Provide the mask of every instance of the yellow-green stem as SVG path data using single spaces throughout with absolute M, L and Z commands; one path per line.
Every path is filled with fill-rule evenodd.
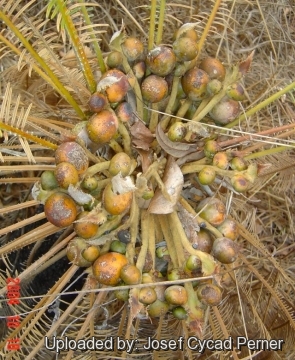
M 267 155 L 271 155 L 279 153 L 287 150 L 294 149 L 294 146 L 279 146 L 277 147 L 265 150 L 248 155 L 244 157 L 247 160 L 255 159 L 267 156 Z
M 85 174 L 85 177 L 91 177 L 95 175 L 95 174 L 104 170 L 107 170 L 109 167 L 110 161 L 106 161 L 104 162 L 98 163 L 88 168 Z
M 123 52 L 121 48 L 117 50 L 120 51 L 122 53 L 123 57 L 123 64 L 124 70 L 126 74 L 130 74 L 135 80 L 133 87 L 133 90 L 135 94 L 136 100 L 136 107 L 137 113 L 140 119 L 143 119 L 144 114 L 143 113 L 143 101 L 141 89 L 137 78 L 135 76 L 128 62 L 126 57 Z
M 156 41 L 156 45 L 158 45 L 162 42 L 162 38 L 164 25 L 164 21 L 166 5 L 166 0 L 161 0 L 160 3 L 160 10 L 158 26 L 157 30 Z
M 138 205 L 135 196 L 133 196 L 132 204 L 131 206 L 130 217 L 133 220 L 130 225 L 130 241 L 127 246 L 126 251 L 126 255 L 130 264 L 134 264 L 135 250 L 136 239 L 138 234 L 138 229 L 140 213 Z
M 200 308 L 203 306 L 199 300 L 194 290 L 192 283 L 185 283 L 184 286 L 187 292 L 188 296 L 188 306 L 189 312 L 190 312 L 195 315 L 193 318 L 195 317 L 200 320 L 204 320 L 203 319 L 204 314 L 202 309 Z
M 84 2 L 85 4 L 84 0 L 78 0 L 82 5 L 81 4 L 81 8 L 83 15 L 84 20 L 87 25 L 91 26 L 90 31 L 91 31 L 90 36 L 93 41 L 91 42 L 93 46 L 97 59 L 101 71 L 103 74 L 106 70 L 106 67 L 104 62 L 102 53 L 96 36 L 93 32 L 93 30 L 92 23 L 90 19 L 86 8 L 84 4 L 83 6 Z
M 179 109 L 176 115 L 176 117 L 180 117 L 180 118 L 184 117 L 184 116 L 188 110 L 192 103 L 192 102 L 188 97 L 183 103 Z
M 70 38 L 75 52 L 78 59 L 81 70 L 83 74 L 88 87 L 91 93 L 94 93 L 96 90 L 96 83 L 89 63 L 82 44 L 74 24 L 70 15 L 67 8 L 66 8 L 64 0 L 57 0 L 58 7 L 66 28 L 68 34 Z
M 169 253 L 169 255 L 171 258 L 172 264 L 174 268 L 178 268 L 179 264 L 178 265 L 178 260 L 175 247 L 174 248 L 173 240 L 171 232 L 171 228 L 169 227 L 166 215 L 158 215 L 158 217 L 157 218 L 160 224 L 161 229 L 165 239 Z
M 109 142 L 109 144 L 108 144 L 110 148 L 112 148 L 116 153 L 123 152 L 123 148 L 120 146 L 118 142 L 113 139 L 112 138 Z
M 155 133 L 158 123 L 158 120 L 159 114 L 157 110 L 158 110 L 158 104 L 152 104 L 151 107 L 151 115 L 149 124 L 149 128 L 152 133 Z M 157 111 L 152 111 L 155 110 Z
M 222 176 L 232 177 L 237 174 L 236 173 L 236 172 L 232 170 L 227 170 L 221 169 L 215 166 L 211 165 L 204 165 L 197 162 L 194 162 L 186 164 L 182 167 L 182 173 L 185 174 L 197 172 L 200 172 L 204 167 L 212 169 L 218 174 Z
M 42 67 L 43 71 L 37 66 L 24 56 L 24 58 L 28 64 L 30 64 L 34 70 L 41 77 L 49 84 L 70 104 L 76 112 L 80 119 L 85 120 L 86 116 L 85 115 L 77 103 L 68 91 L 59 80 L 54 73 L 49 67 L 44 60 L 34 49 L 31 45 L 18 29 L 9 19 L 4 13 L 0 11 L 0 17 L 18 38 L 29 52 L 34 59 Z M 7 39 L 0 33 L 0 40 L 4 43 L 19 56 L 23 53 L 16 47 Z
M 124 124 L 121 122 L 119 122 L 119 126 L 118 130 L 120 134 L 122 137 L 122 141 L 124 149 L 124 152 L 129 155 L 131 155 L 131 139 L 129 133 L 126 128 Z
M 176 256 L 177 256 L 179 267 L 183 267 L 185 262 L 185 257 L 182 245 L 180 240 L 178 236 L 179 234 L 175 231 L 171 231 L 173 242 L 176 252 Z M 172 214 L 168 214 L 168 223 L 171 229 L 173 229 L 174 225 L 174 216 L 175 212 Z
M 98 231 L 96 235 L 97 240 L 98 239 L 106 232 L 108 232 L 116 228 L 121 224 L 123 215 L 118 215 L 113 218 L 114 219 L 109 220 L 100 226 Z M 91 240 L 93 244 L 94 242 L 95 244 L 95 240 Z
M 155 219 L 153 214 L 149 214 L 149 231 L 148 244 L 148 248 L 152 258 L 152 269 L 155 269 L 155 254 L 156 250 L 155 243 L 156 239 L 155 238 Z
M 194 249 L 189 241 L 186 236 L 185 232 L 176 212 L 171 213 L 171 219 L 173 223 L 174 227 L 173 230 L 180 240 L 185 250 L 192 255 L 195 255 L 201 260 L 202 264 L 202 271 L 205 276 L 213 274 L 215 270 L 215 264 L 214 260 L 212 256 L 199 250 Z
M 165 130 L 169 123 L 171 117 L 170 115 L 172 112 L 172 110 L 176 100 L 178 88 L 180 80 L 180 77 L 176 76 L 174 76 L 173 81 L 170 97 L 167 105 L 165 111 L 166 114 L 163 118 L 161 122 L 162 129 Z
M 202 109 L 201 111 L 198 111 L 198 115 L 194 117 L 193 117 L 192 121 L 196 121 L 197 122 L 201 121 L 216 104 L 220 102 L 220 101 L 225 95 L 227 90 L 223 89 L 221 91 L 212 98 L 210 100 Z
M 283 95 L 295 89 L 295 82 L 293 82 L 287 86 L 283 89 L 277 92 L 247 111 L 240 116 L 236 119 L 229 123 L 229 124 L 225 125 L 225 128 L 231 128 L 248 118 L 248 117 L 253 115 L 259 111 L 267 106 L 274 101 L 278 99 Z
M 136 264 L 137 268 L 142 272 L 145 262 L 147 254 L 149 241 L 150 228 L 149 230 L 150 216 L 146 210 L 142 209 L 141 212 L 141 240 L 142 242 L 140 251 Z
M 215 0 L 215 3 L 213 8 L 210 13 L 210 16 L 207 22 L 204 30 L 198 43 L 199 49 L 196 59 L 194 59 L 194 62 L 196 62 L 201 52 L 207 36 L 215 17 L 222 0 Z
M 151 0 L 150 20 L 149 34 L 148 43 L 148 50 L 150 50 L 154 47 L 155 37 L 155 25 L 156 27 L 155 20 L 156 16 L 157 0 Z
M 194 210 L 185 199 L 181 197 L 179 200 L 179 202 L 183 207 L 186 210 L 193 215 L 198 223 L 203 223 L 207 226 L 204 227 L 211 232 L 216 238 L 222 237 L 222 233 L 218 231 L 218 230 L 205 220 L 199 216 L 197 214 Z
M 54 149 L 52 150 L 56 150 L 58 146 L 55 144 L 43 139 L 37 137 L 24 131 L 7 124 L 4 123 L 0 121 L 0 129 L 8 131 L 18 135 L 30 141 L 32 141 L 41 145 L 47 148 Z

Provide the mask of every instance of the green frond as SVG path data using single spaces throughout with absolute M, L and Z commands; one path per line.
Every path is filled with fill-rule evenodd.
M 55 88 L 73 107 L 82 120 L 85 116 L 77 103 L 68 91 L 58 79 L 44 60 L 35 50 L 27 39 L 23 35 L 19 30 L 5 14 L 0 10 L 0 17 L 8 27 L 21 42 L 26 49 L 30 54 L 34 60 L 38 63 L 41 69 L 36 65 L 31 63 L 31 59 L 26 56 L 23 57 L 38 74 Z M 1 34 L 0 35 L 0 40 L 13 50 L 17 55 L 21 54 L 20 50 Z
M 58 0 L 54 1 L 50 1 L 50 10 L 46 12 L 48 16 L 51 10 L 51 18 L 55 17 L 56 15 L 60 16 L 60 27 L 59 31 L 63 32 L 65 30 L 70 39 L 70 41 L 76 54 L 79 64 L 79 66 L 85 78 L 86 83 L 91 93 L 95 92 L 96 88 L 96 82 L 85 52 L 79 35 L 76 26 L 75 26 L 72 18 L 76 13 L 80 11 L 81 5 L 67 8 L 67 3 L 63 0 Z M 83 6 L 84 11 L 86 11 L 85 6 Z

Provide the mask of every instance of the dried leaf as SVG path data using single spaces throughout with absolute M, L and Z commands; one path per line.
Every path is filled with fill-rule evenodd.
M 112 85 L 119 82 L 122 79 L 115 76 L 107 76 L 101 80 L 97 85 L 97 91 L 100 92 L 106 89 Z
M 37 201 L 41 201 L 40 200 L 39 196 L 41 191 L 42 191 L 41 183 L 39 181 L 35 183 L 32 188 L 31 194 L 33 199 Z
M 134 288 L 130 290 L 129 295 L 130 314 L 131 319 L 133 319 L 139 315 L 142 311 L 145 311 L 144 305 L 143 304 L 139 302 L 139 293 L 140 289 L 138 288 Z
M 71 184 L 70 184 L 68 188 L 68 192 L 71 197 L 80 205 L 84 205 L 86 204 L 93 203 L 95 199 L 89 194 L 85 193 L 78 187 Z
M 188 130 L 195 134 L 199 135 L 203 138 L 211 137 L 205 126 L 198 122 L 192 121 L 188 123 Z
M 254 51 L 252 51 L 248 57 L 243 61 L 239 63 L 239 72 L 243 75 L 244 75 L 249 71 L 254 55 Z
M 142 171 L 144 174 L 148 169 L 150 165 L 151 165 L 153 161 L 152 150 L 146 151 L 138 148 L 137 150 L 138 154 L 139 154 Z
M 106 222 L 107 218 L 105 211 L 101 209 L 101 204 L 100 204 L 97 206 L 92 210 L 85 216 L 82 218 L 75 221 L 75 223 L 89 223 L 101 225 Z
M 166 214 L 174 212 L 174 208 L 177 203 L 183 187 L 184 181 L 183 175 L 179 167 L 176 163 L 173 157 L 169 157 L 166 165 L 164 174 L 162 179 L 165 186 L 166 190 L 170 197 L 171 201 L 167 200 L 164 196 L 160 188 L 158 188 L 154 196 L 151 201 L 149 208 L 149 212 L 155 214 Z
M 197 337 L 202 338 L 203 330 L 203 322 L 198 319 L 194 319 L 188 318 L 188 321 L 187 319 L 186 323 L 191 332 L 195 334 Z
M 110 40 L 110 47 L 116 49 L 120 49 L 121 44 L 125 36 L 124 27 L 124 25 L 123 22 L 120 30 L 115 32 L 112 36 Z
M 195 23 L 186 23 L 184 24 L 178 29 L 177 34 L 177 38 L 184 36 L 185 36 L 186 32 L 195 28 L 197 24 Z
M 179 208 L 178 216 L 183 226 L 183 228 L 189 241 L 193 244 L 198 244 L 198 233 L 200 230 L 196 217 L 194 216 L 181 206 Z
M 195 144 L 187 144 L 179 142 L 174 142 L 169 139 L 165 134 L 160 124 L 159 124 L 156 129 L 156 138 L 158 142 L 161 147 L 167 154 L 171 155 L 176 158 L 180 158 L 187 155 L 188 154 L 193 152 L 197 149 Z
M 132 137 L 132 142 L 135 147 L 138 148 L 148 151 L 150 149 L 150 145 L 154 140 L 154 136 L 150 130 L 140 121 L 137 121 L 130 129 L 130 130 Z
M 131 191 L 135 191 L 137 189 L 136 188 L 130 176 L 122 177 L 121 172 L 114 176 L 111 181 L 112 183 L 112 188 L 114 193 L 117 194 L 123 194 Z

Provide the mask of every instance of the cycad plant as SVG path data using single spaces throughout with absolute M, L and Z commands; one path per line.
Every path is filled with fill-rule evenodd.
M 92 2 L 53 0 L 46 2 L 0 0 L 1 34 L 0 186 L 1 322 L 1 356 L 6 359 L 228 359 L 293 359 L 295 354 L 294 285 L 294 169 L 294 7 L 288 1 L 271 4 L 262 2 L 180 1 L 167 3 L 163 0 Z M 147 348 L 151 342 L 155 351 Z

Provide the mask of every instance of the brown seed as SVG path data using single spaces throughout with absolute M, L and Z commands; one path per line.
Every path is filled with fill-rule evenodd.
M 127 264 L 127 259 L 124 255 L 117 253 L 113 252 L 109 252 L 98 257 L 98 258 L 94 263 L 92 267 L 94 275 L 101 284 L 108 285 L 115 285 L 119 282 L 120 278 L 120 272 L 123 266 Z
M 110 103 L 114 103 L 122 101 L 125 96 L 126 95 L 129 88 L 129 83 L 126 75 L 121 71 L 117 69 L 112 69 L 108 71 L 102 76 L 98 85 L 98 87 L 103 80 L 105 84 L 105 82 L 108 77 L 110 81 L 110 85 L 105 86 L 105 91 L 108 99 Z
M 222 263 L 227 264 L 233 263 L 237 258 L 238 256 L 238 248 L 236 244 L 231 239 L 224 237 L 220 238 L 218 238 L 214 241 L 212 250 L 212 254 L 216 259 Z
M 99 248 L 97 246 L 91 245 L 82 251 L 82 257 L 86 260 L 92 263 L 93 262 L 97 259 L 100 253 Z
M 176 64 L 176 57 L 172 49 L 169 48 L 164 46 L 157 46 L 157 47 L 151 50 L 148 54 L 146 59 L 146 63 L 151 72 L 156 75 L 161 76 L 165 76 L 169 74 L 174 68 Z
M 225 125 L 237 117 L 240 112 L 240 107 L 239 102 L 235 101 L 226 97 L 223 99 L 213 107 L 209 113 L 214 122 L 219 125 Z
M 91 262 L 86 260 L 82 255 L 82 251 L 86 249 L 87 245 L 84 239 L 82 239 L 77 237 L 72 240 L 69 243 L 67 247 L 66 254 L 69 261 L 78 266 L 83 267 L 87 267 L 91 266 Z
M 231 183 L 235 191 L 236 190 L 238 192 L 243 192 L 247 190 L 248 190 L 249 186 L 250 186 L 250 182 L 248 181 L 244 175 L 240 174 L 235 174 L 231 179 Z
M 148 313 L 150 317 L 157 317 L 165 315 L 168 311 L 169 309 L 169 305 L 166 301 L 162 301 L 158 299 L 150 305 L 148 307 Z
M 56 164 L 58 164 L 62 162 L 67 162 L 71 163 L 75 167 L 78 172 L 78 174 L 83 174 L 87 169 L 89 165 L 89 161 L 87 155 L 85 151 L 78 143 L 74 142 L 67 142 L 63 143 L 59 146 L 58 147 L 55 152 L 55 160 Z
M 122 213 L 128 209 L 131 205 L 133 194 L 131 191 L 126 193 L 120 194 L 115 194 L 112 189 L 111 183 L 109 183 L 104 190 L 103 195 L 103 204 L 106 211 L 113 215 L 118 215 Z
M 134 265 L 130 264 L 126 264 L 128 265 L 123 266 L 120 272 L 120 276 L 123 281 L 128 285 L 132 285 L 139 284 L 141 279 L 141 273 L 139 269 Z
M 199 182 L 203 185 L 209 185 L 213 183 L 215 179 L 216 175 L 216 174 L 215 170 L 212 167 L 206 166 L 199 172 L 198 176 Z
M 217 228 L 222 234 L 225 237 L 230 239 L 234 241 L 235 240 L 237 239 L 239 232 L 238 227 L 235 221 L 229 219 L 225 219 L 225 221 L 220 225 Z
M 45 203 L 44 207 L 44 211 L 47 218 L 49 222 L 58 227 L 65 227 L 71 225 L 74 221 L 77 215 L 77 210 L 76 205 L 74 201 L 71 197 L 66 194 L 57 192 L 49 196 Z
M 105 107 L 108 103 L 106 96 L 99 92 L 95 92 L 97 93 L 92 94 L 89 100 L 88 105 L 91 111 L 99 113 L 97 112 L 99 112 L 105 108 Z
M 56 166 L 55 173 L 56 178 L 58 183 L 60 187 L 66 189 L 68 188 L 70 184 L 75 185 L 79 180 L 79 175 L 75 167 L 71 163 L 67 162 L 61 162 Z
M 221 302 L 222 298 L 222 294 L 220 288 L 212 284 L 206 284 L 199 286 L 197 289 L 197 295 L 199 299 L 203 304 L 211 306 L 216 306 Z
M 192 101 L 196 101 L 205 98 L 207 95 L 207 85 L 209 81 L 209 78 L 206 72 L 201 69 L 194 67 L 186 72 L 183 76 L 181 80 L 182 88 L 185 93 Z
M 151 75 L 149 76 L 143 80 L 141 87 L 143 99 L 147 101 L 152 103 L 156 103 L 161 101 L 162 100 L 167 96 L 168 92 L 168 85 L 166 81 L 162 78 L 156 75 Z
M 95 115 L 87 121 L 86 129 L 89 137 L 91 141 L 95 143 L 104 144 L 110 141 L 116 133 L 118 128 L 118 120 L 114 112 L 109 110 L 102 110 L 101 112 Z
M 219 199 L 215 198 L 207 198 L 200 202 L 200 203 L 197 208 L 197 211 L 201 211 L 200 215 L 204 220 L 208 221 L 211 225 L 216 226 L 220 225 L 225 219 L 226 215 L 226 209 L 224 205 Z
M 200 63 L 199 67 L 207 73 L 211 80 L 212 79 L 217 79 L 221 81 L 223 81 L 225 77 L 225 68 L 221 62 L 217 59 L 212 57 L 208 57 L 204 59 Z
M 113 177 L 114 176 L 121 172 L 121 175 L 124 177 L 128 175 L 130 171 L 131 167 L 131 160 L 129 156 L 125 153 L 124 152 L 120 152 L 120 153 L 115 154 L 110 161 L 109 170 L 109 171 Z
M 74 229 L 78 236 L 83 237 L 81 238 L 87 239 L 92 237 L 97 233 L 99 226 L 99 225 L 94 223 L 88 222 L 75 222 L 74 227 Z M 76 220 L 79 220 L 85 217 L 90 212 L 86 211 L 82 211 L 78 216 Z
M 157 295 L 155 291 L 152 287 L 146 287 L 141 289 L 140 288 L 139 297 L 139 301 L 144 304 L 148 305 L 151 304 L 157 300 Z
M 119 120 L 123 122 L 128 122 L 132 119 L 133 111 L 131 105 L 127 102 L 122 102 L 121 105 L 120 103 L 116 109 L 116 114 Z
M 167 302 L 173 305 L 183 305 L 187 302 L 188 298 L 187 292 L 185 288 L 179 285 L 172 285 L 167 288 L 164 295 Z
M 174 43 L 173 44 L 173 49 L 177 57 L 180 62 L 193 60 L 197 55 L 198 51 L 198 46 L 196 42 L 188 37 L 181 37 L 177 39 L 176 39 Z
M 108 55 L 107 60 L 107 64 L 109 68 L 116 68 L 120 66 L 122 64 L 123 60 L 123 56 L 121 52 L 117 51 L 113 51 Z
M 136 60 L 141 57 L 144 51 L 144 46 L 142 42 L 138 39 L 134 37 L 127 37 L 121 46 L 124 54 L 128 60 L 129 61 L 131 62 Z

